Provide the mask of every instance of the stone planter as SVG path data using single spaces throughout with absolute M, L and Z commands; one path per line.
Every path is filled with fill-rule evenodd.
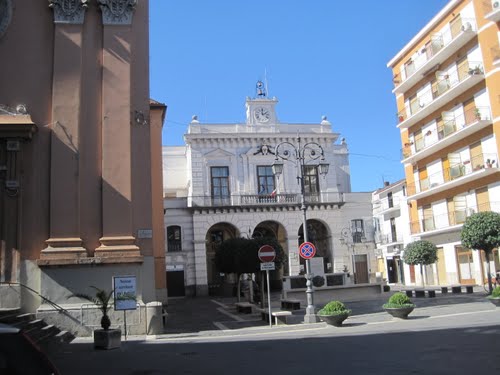
M 98 329 L 94 331 L 94 347 L 97 349 L 105 349 L 105 350 L 117 348 L 121 346 L 121 329 L 110 329 L 106 330 L 102 329 Z
M 396 318 L 403 319 L 407 319 L 408 315 L 414 310 L 414 307 L 410 307 L 392 308 L 388 308 L 384 307 L 384 310 L 392 316 Z
M 500 298 L 496 297 L 498 298 L 493 297 L 492 299 L 492 297 L 488 297 L 488 300 L 497 307 L 500 307 Z
M 346 313 L 335 315 L 318 315 L 318 316 L 322 322 L 323 321 L 330 325 L 332 325 L 338 327 L 342 326 L 343 321 L 348 318 L 349 314 L 347 311 Z

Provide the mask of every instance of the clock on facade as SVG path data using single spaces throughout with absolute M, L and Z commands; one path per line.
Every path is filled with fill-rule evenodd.
M 271 115 L 270 110 L 264 107 L 259 107 L 255 109 L 254 112 L 255 119 L 259 122 L 263 123 L 267 122 L 271 119 Z

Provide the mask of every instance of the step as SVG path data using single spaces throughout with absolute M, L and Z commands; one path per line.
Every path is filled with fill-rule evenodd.
M 31 321 L 35 319 L 35 314 L 29 313 L 19 314 L 19 312 L 15 312 L 15 313 L 8 315 L 4 315 L 0 320 L 1 322 L 6 324 L 18 326 L 18 324 L 26 323 Z
M 36 341 L 39 335 L 39 331 L 44 327 L 48 325 L 41 319 L 36 319 L 31 321 L 26 325 L 24 326 L 22 331 L 31 338 Z

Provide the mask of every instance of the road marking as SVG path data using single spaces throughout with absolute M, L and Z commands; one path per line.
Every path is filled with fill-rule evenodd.
M 237 321 L 244 321 L 246 320 L 229 312 L 223 308 L 217 308 L 217 311 L 221 312 L 223 314 L 228 316 Z
M 221 330 L 228 330 L 228 327 L 227 327 L 221 323 L 219 322 L 213 322 L 214 325 Z
M 222 307 L 226 307 L 226 304 L 224 304 L 220 302 L 215 300 L 210 300 L 214 303 L 217 304 Z

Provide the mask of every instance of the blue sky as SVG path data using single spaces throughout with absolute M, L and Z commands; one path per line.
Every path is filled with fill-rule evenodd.
M 150 0 L 150 89 L 152 98 L 166 104 L 168 109 L 163 131 L 163 145 L 182 145 L 187 126 L 194 114 L 198 115 L 200 122 L 223 123 L 236 123 L 245 121 L 245 97 L 254 96 L 256 80 L 263 80 L 266 71 L 270 97 L 278 97 L 277 114 L 281 122 L 319 123 L 322 115 L 327 115 L 335 131 L 345 137 L 349 146 L 352 187 L 353 191 L 371 191 L 381 187 L 384 181 L 393 182 L 405 177 L 400 160 L 400 138 L 396 123 L 396 104 L 392 89 L 392 75 L 386 64 L 435 14 L 447 4 L 448 0 L 368 0 L 348 1 L 326 0 L 214 0 Z

